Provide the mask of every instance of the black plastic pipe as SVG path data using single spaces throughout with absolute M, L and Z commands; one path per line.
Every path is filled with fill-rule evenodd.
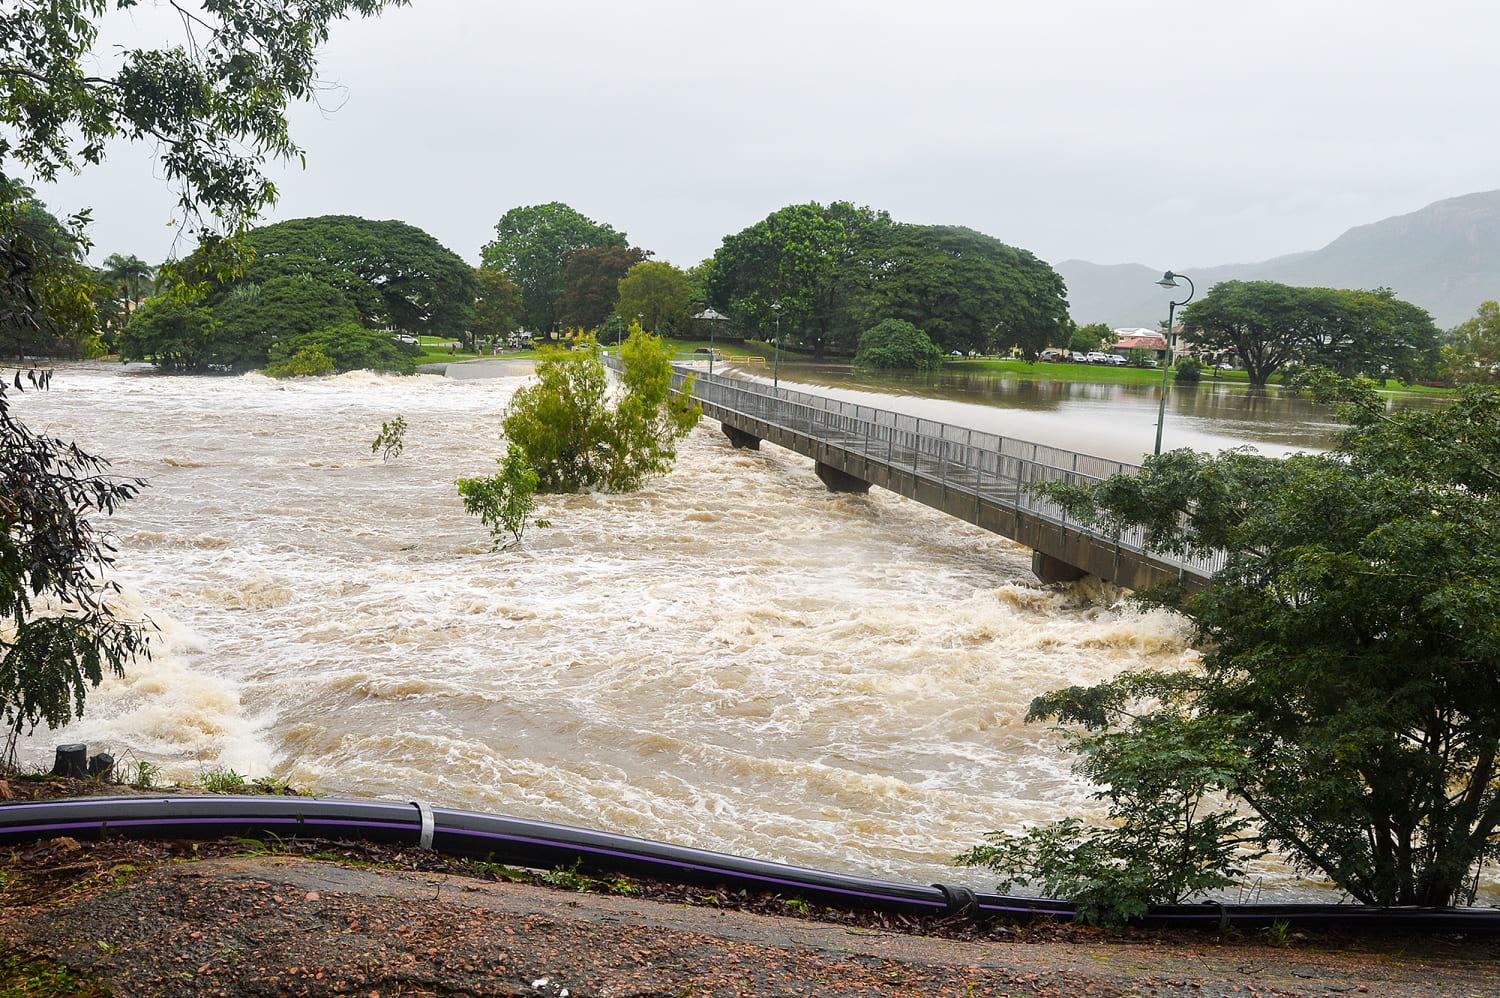
M 227 836 L 330 839 L 347 838 L 430 847 L 444 853 L 540 869 L 574 865 L 594 873 L 621 873 L 665 881 L 780 893 L 828 905 L 922 915 L 1022 920 L 1047 915 L 1072 916 L 1076 909 L 1068 902 L 982 893 L 961 886 L 919 885 L 871 879 L 757 860 L 557 824 L 453 809 L 375 800 L 233 796 L 77 798 L 0 805 L 0 843 L 11 844 L 63 836 L 89 841 L 116 835 L 134 838 L 211 840 Z M 1144 922 L 1167 927 L 1264 926 L 1276 921 L 1307 927 L 1373 928 L 1455 932 L 1500 932 L 1500 909 L 1398 908 L 1319 904 L 1251 905 L 1206 904 L 1153 906 Z

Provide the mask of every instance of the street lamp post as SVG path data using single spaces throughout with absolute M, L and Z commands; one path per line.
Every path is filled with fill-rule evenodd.
M 715 331 L 717 323 L 727 321 L 729 317 L 719 313 L 711 307 L 706 307 L 704 311 L 694 316 L 694 319 L 709 322 L 710 335 L 709 374 L 713 374 L 715 355 Z
M 779 301 L 772 303 L 771 307 L 775 313 L 776 321 L 774 347 L 773 378 L 773 389 L 779 385 L 779 323 L 781 307 Z
M 1186 275 L 1176 274 L 1168 270 L 1157 284 L 1164 288 L 1177 288 L 1181 286 L 1177 282 L 1178 277 L 1188 282 L 1189 292 L 1186 298 L 1179 302 L 1174 300 L 1169 303 L 1169 319 L 1166 332 L 1167 349 L 1162 367 L 1162 380 L 1154 454 L 1160 456 L 1165 412 L 1165 405 L 1168 387 L 1168 373 L 1171 366 L 1174 337 L 1173 333 L 1174 327 L 1175 308 L 1192 300 L 1195 290 L 1193 283 Z

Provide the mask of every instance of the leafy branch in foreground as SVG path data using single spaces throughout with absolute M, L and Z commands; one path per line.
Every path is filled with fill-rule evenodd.
M 1151 903 L 1178 903 L 1195 894 L 1232 885 L 1241 875 L 1250 820 L 1225 804 L 1216 789 L 1237 783 L 1245 763 L 1228 731 L 1186 723 L 1185 707 L 1194 691 L 1181 675 L 1128 674 L 1100 687 L 1063 689 L 1036 699 L 1027 720 L 1052 719 L 1080 724 L 1085 731 L 1067 730 L 1072 750 L 1081 757 L 1075 769 L 1103 788 L 1093 795 L 1108 802 L 1108 826 L 1092 829 L 1073 817 L 1018 835 L 990 832 L 986 843 L 955 857 L 961 865 L 986 866 L 1002 874 L 1001 890 L 1024 886 L 1077 902 L 1081 921 L 1112 924 L 1143 915 Z M 1143 697 L 1160 704 L 1153 717 L 1134 729 L 1125 729 L 1127 707 Z M 1218 725 L 1232 730 L 1232 721 Z
M 1238 451 L 1209 456 L 1180 450 L 1147 460 L 1139 475 L 1114 477 L 1090 488 L 1044 485 L 1040 490 L 1093 523 L 1145 527 L 1149 546 L 1172 552 L 1222 551 L 1225 565 L 1196 593 L 1177 585 L 1137 595 L 1144 602 L 1171 607 L 1191 620 L 1201 665 L 1049 694 L 1033 703 L 1032 715 L 1082 727 L 1071 746 L 1081 753 L 1080 771 L 1103 783 L 1119 828 L 1079 832 L 1071 868 L 1059 842 L 1033 832 L 1029 855 L 998 839 L 1000 868 L 1025 868 L 1032 878 L 1086 898 L 1090 872 L 1137 861 L 1166 876 L 1188 855 L 1227 878 L 1236 875 L 1233 846 L 1244 838 L 1369 905 L 1451 905 L 1475 870 L 1500 852 L 1500 477 L 1500 391 L 1467 387 L 1445 409 L 1389 411 L 1368 384 L 1313 373 L 1301 379 L 1321 399 L 1336 405 L 1347 426 L 1332 452 L 1275 459 Z M 1172 894 L 1133 878 L 1124 912 Z M 1138 786 L 1152 807 L 1117 807 Z M 1205 811 L 1202 803 L 1222 796 L 1229 809 Z M 1223 839 L 1216 853 L 1205 838 L 1212 833 Z
M 55 728 L 82 714 L 87 689 L 101 683 L 106 670 L 118 676 L 132 657 L 149 654 L 145 623 L 120 620 L 108 600 L 119 589 L 115 583 L 101 580 L 102 570 L 113 562 L 113 549 L 84 516 L 90 512 L 111 515 L 119 504 L 136 496 L 146 483 L 138 479 L 111 479 L 103 473 L 109 462 L 65 442 L 35 434 L 13 416 L 5 384 L 0 381 L 0 621 L 0 714 L 11 730 L 2 762 L 13 762 L 16 738 L 23 729 L 43 723 Z M 27 372 L 32 389 L 46 389 L 51 372 Z M 21 373 L 15 374 L 13 389 L 23 391 Z

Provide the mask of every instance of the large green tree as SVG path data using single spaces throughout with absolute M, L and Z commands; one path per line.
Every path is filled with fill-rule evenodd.
M 862 334 L 854 360 L 854 366 L 878 369 L 932 371 L 942 368 L 943 356 L 941 351 L 922 330 L 903 320 L 887 319 Z
M 713 259 L 709 279 L 709 300 L 748 328 L 768 329 L 774 319 L 773 304 L 780 303 L 783 338 L 820 356 L 827 350 L 854 351 L 861 332 L 886 318 L 902 319 L 922 329 L 943 349 L 991 351 L 1016 346 L 1032 358 L 1061 335 L 1068 322 L 1064 283 L 1052 268 L 1029 253 L 964 227 L 907 225 L 893 222 L 887 214 L 837 201 L 827 206 L 814 203 L 790 206 L 725 239 Z
M 903 318 L 924 330 L 942 350 L 993 352 L 1016 347 L 1033 360 L 1044 347 L 1060 343 L 1070 327 L 1064 282 L 1051 267 L 1031 254 L 968 227 L 902 225 L 891 226 L 865 255 L 870 268 L 868 300 L 874 315 Z
M 243 241 L 255 256 L 242 272 L 210 289 L 210 304 L 247 284 L 262 284 L 280 277 L 310 278 L 339 289 L 357 311 L 359 320 L 368 327 L 392 329 L 407 334 L 462 338 L 468 333 L 478 286 L 471 267 L 422 229 L 394 220 L 378 221 L 352 216 L 323 216 L 286 221 L 250 230 Z
M 200 372 L 231 369 L 234 365 L 233 343 L 230 350 L 223 350 L 215 334 L 213 314 L 202 303 L 201 296 L 161 296 L 148 302 L 134 314 L 119 339 L 118 348 L 125 359 L 142 359 L 154 363 L 160 370 L 178 372 Z
M 822 358 L 829 349 L 852 350 L 863 326 L 861 304 L 870 276 L 868 249 L 892 223 L 887 213 L 838 201 L 826 206 L 815 202 L 785 207 L 738 233 L 726 237 L 715 254 L 709 280 L 709 301 L 730 314 L 744 328 L 769 330 L 776 318 L 772 305 L 780 305 L 780 328 L 783 339 Z
M 1446 376 L 1459 383 L 1493 384 L 1500 381 L 1500 304 L 1494 301 L 1486 301 L 1480 305 L 1475 315 L 1458 326 L 1451 332 L 1452 342 L 1445 352 L 1444 364 Z
M 1265 385 L 1271 376 L 1291 365 L 1319 365 L 1349 376 L 1398 377 L 1408 381 L 1435 368 L 1438 357 L 1437 331 L 1428 313 L 1382 289 L 1373 292 L 1289 286 L 1267 281 L 1227 281 L 1216 284 L 1204 298 L 1189 305 L 1182 313 L 1182 323 L 1196 350 L 1215 352 L 1233 351 L 1244 364 L 1252 384 Z
M 640 315 L 645 328 L 673 333 L 683 332 L 692 311 L 692 290 L 687 274 L 670 263 L 658 261 L 643 261 L 634 265 L 618 284 L 617 316 L 628 324 Z
M 619 284 L 632 267 L 645 260 L 650 254 L 641 248 L 617 245 L 578 249 L 568 257 L 564 272 L 565 291 L 559 306 L 559 322 L 566 328 L 596 330 L 612 313 L 619 298 Z
M 566 270 L 569 258 L 578 250 L 628 245 L 625 234 L 616 231 L 607 224 L 595 222 L 563 203 L 553 202 L 548 204 L 516 207 L 506 212 L 496 224 L 495 238 L 481 248 L 482 266 L 504 274 L 522 288 L 522 323 L 533 333 L 546 333 L 558 328 L 563 299 L 567 291 Z
M 419 334 L 469 338 L 478 284 L 473 269 L 423 231 L 403 222 L 367 220 L 350 216 L 328 216 L 286 221 L 253 230 L 242 239 L 254 259 L 234 273 L 205 283 L 196 299 L 214 323 L 197 354 L 182 354 L 176 314 L 162 311 L 137 316 L 120 339 L 122 356 L 153 361 L 179 369 L 254 369 L 267 363 L 273 343 L 321 330 L 348 328 L 351 321 L 366 329 L 382 330 L 388 340 L 398 330 L 411 340 Z M 383 350 L 369 356 L 372 364 L 385 364 Z M 174 324 L 164 327 L 155 319 L 171 315 Z M 338 351 L 339 357 L 348 359 L 350 351 Z
M 1086 762 L 1108 752 L 1123 763 L 1108 778 L 1139 788 L 1148 805 L 1115 814 L 1137 842 L 1163 842 L 1150 850 L 1111 850 L 1106 829 L 1070 855 L 1108 875 L 1132 863 L 1169 864 L 1190 855 L 1207 876 L 1233 858 L 1212 846 L 1224 834 L 1247 839 L 1330 881 L 1361 902 L 1380 905 L 1447 905 L 1459 898 L 1465 880 L 1500 848 L 1500 390 L 1467 388 L 1447 408 L 1390 412 L 1368 383 L 1310 377 L 1320 398 L 1337 402 L 1348 427 L 1332 452 L 1275 459 L 1235 450 L 1212 456 L 1177 450 L 1148 460 L 1138 476 L 1117 476 L 1095 486 L 1052 485 L 1044 489 L 1083 521 L 1106 530 L 1140 528 L 1152 550 L 1193 555 L 1222 554 L 1224 564 L 1199 592 L 1171 586 L 1141 597 L 1184 613 L 1194 628 L 1202 666 L 1173 671 L 1130 673 L 1096 686 L 1057 691 L 1034 702 L 1031 715 L 1079 725 L 1074 745 Z M 1006 864 L 1020 856 L 1003 837 L 994 854 L 969 858 Z M 1236 808 L 1251 824 L 1232 827 Z

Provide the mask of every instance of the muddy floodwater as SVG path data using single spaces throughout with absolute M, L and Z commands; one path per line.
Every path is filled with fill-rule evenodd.
M 362 374 L 281 382 L 259 377 L 173 378 L 91 363 L 61 368 L 51 390 L 10 396 L 26 423 L 113 459 L 115 473 L 148 479 L 150 488 L 113 518 L 125 610 L 157 625 L 155 654 L 91 695 L 85 720 L 25 740 L 22 760 L 45 765 L 56 743 L 79 740 L 182 782 L 222 767 L 332 793 L 356 792 L 534 817 L 795 863 L 907 880 L 990 883 L 981 871 L 953 871 L 948 859 L 994 829 L 1098 812 L 1051 732 L 1021 720 L 1032 697 L 1057 686 L 1099 681 L 1125 668 L 1179 665 L 1192 660 L 1179 619 L 1132 609 L 1105 587 L 1047 591 L 1028 573 L 1029 551 L 880 489 L 863 496 L 829 494 L 804 458 L 768 445 L 761 452 L 734 451 L 711 420 L 685 440 L 676 469 L 637 494 L 543 497 L 538 514 L 553 526 L 529 532 L 523 547 L 493 553 L 486 528 L 463 512 L 452 482 L 494 470 L 501 412 L 525 376 L 388 378 Z M 370 450 L 382 423 L 400 414 L 408 424 L 404 453 L 389 462 Z M 1284 872 L 1266 870 L 1268 888 L 1291 882 Z

